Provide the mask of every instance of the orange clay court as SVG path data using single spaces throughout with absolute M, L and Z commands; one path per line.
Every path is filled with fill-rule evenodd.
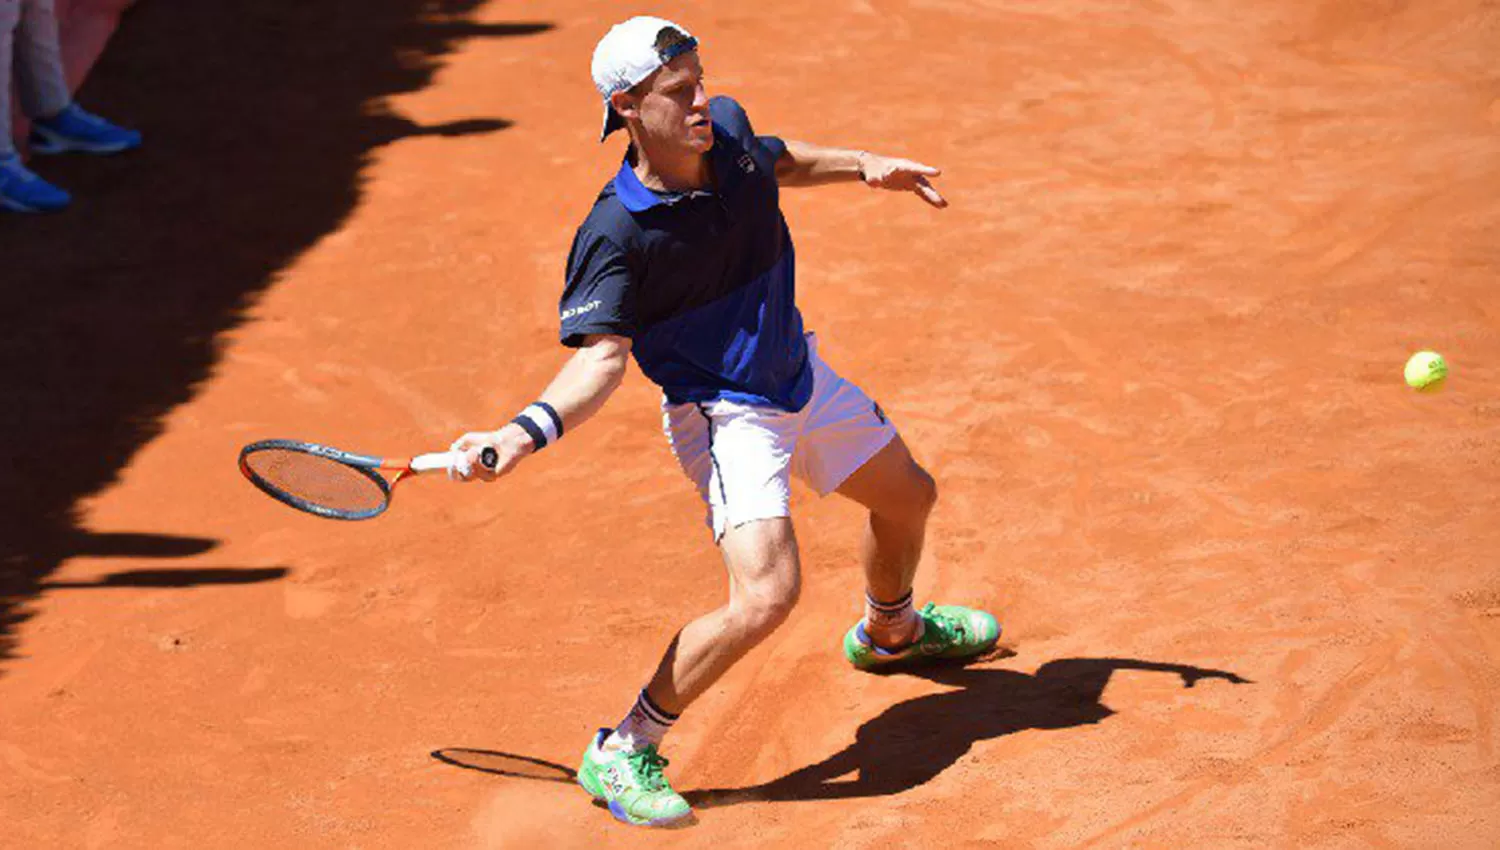
M 82 90 L 90 102 L 147 133 L 138 156 L 47 165 L 83 202 L 61 217 L 0 220 L 5 469 L 0 632 L 0 815 L 6 848 L 965 847 L 1500 847 L 1500 8 L 1487 0 L 1373 0 L 730 3 L 470 0 L 139 2 L 129 13 Z M 635 370 L 600 416 L 498 485 L 411 481 L 379 520 L 339 524 L 290 511 L 250 488 L 234 467 L 239 446 L 264 437 L 308 438 L 379 455 L 441 450 L 463 430 L 497 426 L 535 397 L 562 361 L 556 307 L 571 234 L 619 160 L 623 142 L 600 145 L 588 53 L 609 24 L 644 10 L 686 23 L 702 41 L 710 91 L 736 95 L 762 132 L 939 164 L 949 210 L 852 185 L 786 191 L 782 203 L 799 251 L 799 303 L 829 362 L 881 402 L 942 490 L 916 593 L 989 608 L 1003 621 L 1005 652 L 968 668 L 876 677 L 849 668 L 838 640 L 861 611 L 857 506 L 795 493 L 806 586 L 793 618 L 686 714 L 668 742 L 669 776 L 699 811 L 695 828 L 664 833 L 620 826 L 567 780 L 594 728 L 617 721 L 677 627 L 722 600 L 724 575 L 695 494 L 663 443 L 655 389 Z M 1454 369 L 1443 394 L 1416 394 L 1401 381 L 1408 354 L 1440 350 Z

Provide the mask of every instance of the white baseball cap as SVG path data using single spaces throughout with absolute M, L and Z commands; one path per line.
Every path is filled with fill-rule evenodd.
M 613 131 L 625 126 L 625 120 L 611 107 L 610 96 L 615 92 L 630 89 L 678 56 L 696 49 L 699 43 L 687 30 L 668 20 L 649 16 L 637 16 L 614 26 L 597 42 L 592 59 L 592 75 L 596 87 L 604 99 L 604 120 L 601 136 L 601 142 Z M 669 29 L 681 34 L 686 40 L 677 40 L 665 46 L 659 46 L 659 42 Z

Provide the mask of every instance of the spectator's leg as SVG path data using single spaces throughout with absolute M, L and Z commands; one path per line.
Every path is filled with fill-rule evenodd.
M 60 50 L 58 22 L 54 10 L 54 0 L 20 0 L 22 8 L 15 49 L 18 90 L 23 110 L 33 118 L 29 148 L 32 154 L 56 154 L 72 152 L 111 154 L 139 147 L 142 141 L 140 133 L 116 125 L 84 110 L 72 100 Z
M 0 209 L 13 212 L 32 213 L 56 211 L 66 208 L 71 201 L 69 194 L 45 181 L 27 169 L 17 153 L 12 135 L 11 72 L 15 67 L 17 34 L 24 40 L 24 6 L 30 0 L 0 0 Z M 65 84 L 63 107 L 67 105 Z M 45 0 L 50 10 L 52 0 Z M 23 105 L 29 105 L 30 101 L 23 100 Z
M 61 55 L 58 23 L 54 9 L 54 0 L 20 0 L 20 25 L 16 30 L 15 61 L 18 93 L 23 111 L 32 118 L 50 118 L 62 112 L 72 100 Z
M 20 20 L 21 0 L 0 0 L 0 157 L 16 154 L 13 137 L 14 129 L 12 122 L 13 116 L 11 98 L 11 72 L 13 67 L 13 53 L 14 35 Z

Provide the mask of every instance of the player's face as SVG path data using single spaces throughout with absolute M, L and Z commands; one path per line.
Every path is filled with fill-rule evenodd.
M 713 134 L 709 116 L 708 97 L 704 85 L 704 72 L 696 50 L 675 58 L 655 74 L 638 105 L 642 133 L 657 144 L 679 149 L 689 153 L 702 154 L 713 148 Z

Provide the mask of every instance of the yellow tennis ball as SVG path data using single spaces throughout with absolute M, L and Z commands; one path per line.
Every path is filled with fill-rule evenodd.
M 1448 367 L 1443 357 L 1434 351 L 1420 351 L 1410 357 L 1405 366 L 1404 373 L 1407 385 L 1421 392 L 1436 392 L 1442 388 L 1448 375 Z

